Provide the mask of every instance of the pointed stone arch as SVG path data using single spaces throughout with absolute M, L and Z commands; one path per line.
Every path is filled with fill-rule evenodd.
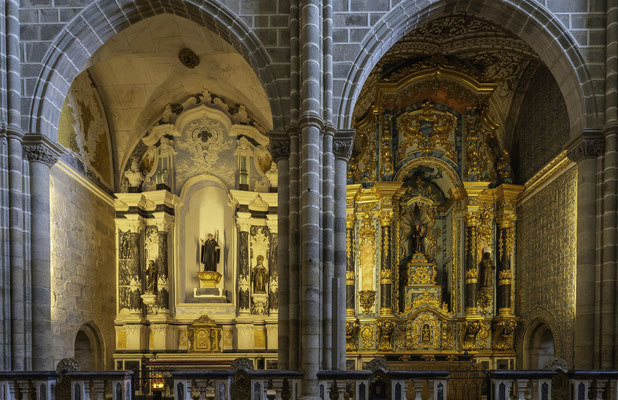
M 154 3 L 143 0 L 131 0 L 116 2 L 97 0 L 82 10 L 58 35 L 43 58 L 41 71 L 38 77 L 30 105 L 27 131 L 41 134 L 55 141 L 60 114 L 64 100 L 74 79 L 87 67 L 92 56 L 101 46 L 116 34 L 131 25 L 155 15 L 167 13 L 188 19 L 212 30 L 233 46 L 246 60 L 260 80 L 268 96 L 273 116 L 274 129 L 281 129 L 284 125 L 285 114 L 270 56 L 258 38 L 243 21 L 215 0 L 170 0 Z
M 550 12 L 533 0 L 506 1 L 464 0 L 455 2 L 444 0 L 429 2 L 422 0 L 401 1 L 379 20 L 365 36 L 344 83 L 340 94 L 337 125 L 341 129 L 349 128 L 353 124 L 352 117 L 355 104 L 365 82 L 375 65 L 393 45 L 414 29 L 425 23 L 440 17 L 465 13 L 469 16 L 499 23 L 503 28 L 517 36 L 528 44 L 539 56 L 552 73 L 562 91 L 568 110 L 572 136 L 579 134 L 585 128 L 600 128 L 602 124 L 602 109 L 599 103 L 600 99 L 593 87 L 593 82 L 577 44 L 570 34 Z

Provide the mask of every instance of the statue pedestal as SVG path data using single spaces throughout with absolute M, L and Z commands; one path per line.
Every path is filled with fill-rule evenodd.
M 265 293 L 255 293 L 251 295 L 252 303 L 252 308 L 254 313 L 263 315 L 268 314 L 268 295 Z
M 222 275 L 215 271 L 202 271 L 198 273 L 198 277 L 200 281 L 200 288 L 205 288 L 207 289 L 216 288 L 221 279 Z
M 140 296 L 141 297 L 144 304 L 145 305 L 150 308 L 151 307 L 155 304 L 156 299 L 156 295 L 151 293 L 146 293 Z

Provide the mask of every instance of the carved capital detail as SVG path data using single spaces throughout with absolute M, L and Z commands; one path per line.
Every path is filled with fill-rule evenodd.
M 283 132 L 270 132 L 270 151 L 272 156 L 275 161 L 277 161 L 282 158 L 288 158 L 290 154 L 290 140 L 289 135 Z
M 576 138 L 568 145 L 567 156 L 571 161 L 578 162 L 590 158 L 595 158 L 603 154 L 605 149 L 605 141 L 602 135 L 596 132 L 585 132 Z
M 337 159 L 342 159 L 348 162 L 351 156 L 353 148 L 355 132 L 354 130 L 340 130 L 334 138 L 333 149 L 334 154 Z
M 28 145 L 24 146 L 24 150 L 27 157 L 30 162 L 39 162 L 44 164 L 50 167 L 54 165 L 58 160 L 58 156 L 47 147 L 41 144 L 36 145 Z

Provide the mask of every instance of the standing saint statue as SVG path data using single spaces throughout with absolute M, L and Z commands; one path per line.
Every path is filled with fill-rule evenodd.
M 156 294 L 157 290 L 158 270 L 153 260 L 149 260 L 146 270 L 146 293 L 151 294 Z
M 487 246 L 483 250 L 483 255 L 481 260 L 479 264 L 481 274 L 481 278 L 480 282 L 482 287 L 492 287 L 493 277 L 493 272 L 495 268 L 493 261 L 491 258 L 491 251 Z
M 425 225 L 416 224 L 412 227 L 410 236 L 411 246 L 411 254 L 425 254 L 424 244 L 425 230 Z
M 256 293 L 266 293 L 266 286 L 268 278 L 268 273 L 266 269 L 263 265 L 264 256 L 260 255 L 257 258 L 257 263 L 252 272 L 253 292 Z
M 201 240 L 201 263 L 204 264 L 204 271 L 211 271 L 216 272 L 220 257 L 220 248 L 217 242 L 211 233 L 208 233 L 206 241 Z

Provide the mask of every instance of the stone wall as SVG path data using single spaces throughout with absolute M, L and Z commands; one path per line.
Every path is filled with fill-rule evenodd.
M 548 69 L 544 67 L 540 67 L 530 81 L 523 100 L 515 130 L 514 141 L 512 151 L 512 156 L 516 182 L 522 184 L 529 179 L 562 150 L 563 146 L 568 140 L 570 131 L 568 113 L 560 89 Z
M 95 194 L 56 164 L 50 171 L 50 215 L 51 245 L 52 333 L 54 340 L 54 364 L 64 357 L 73 357 L 75 340 L 79 329 L 83 324 L 88 323 L 101 333 L 105 357 L 105 367 L 112 368 L 111 358 L 114 348 L 115 280 L 114 208 Z
M 535 321 L 541 320 L 550 328 L 554 337 L 556 357 L 562 358 L 571 365 L 573 354 L 573 335 L 575 312 L 575 303 L 577 192 L 577 168 L 571 168 L 545 187 L 540 190 L 518 207 L 517 214 L 517 267 L 515 284 L 516 290 L 516 306 L 515 313 L 521 317 L 518 339 L 516 344 L 518 353 L 521 357 L 523 349 L 522 339 L 525 333 Z
M 366 53 L 375 55 L 375 60 L 415 24 L 425 18 L 449 14 L 460 14 L 464 11 L 471 15 L 485 6 L 485 10 L 480 17 L 523 33 L 536 49 L 546 49 L 548 40 L 558 42 L 563 51 L 569 48 L 571 40 L 581 51 L 583 59 L 589 67 L 594 89 L 603 93 L 603 78 L 605 31 L 605 2 L 598 0 L 530 0 L 525 3 L 506 1 L 506 6 L 523 11 L 514 18 L 508 9 L 490 6 L 493 2 L 474 0 L 465 1 L 456 8 L 449 2 L 438 2 L 429 8 L 426 0 L 333 0 L 333 108 L 336 115 L 341 106 L 354 98 L 344 87 L 361 67 L 365 78 L 374 64 L 358 66 L 356 58 Z M 55 66 L 64 69 L 58 73 L 64 78 L 57 82 L 52 76 L 49 81 L 55 83 L 52 95 L 43 97 L 60 108 L 69 84 L 86 65 L 91 55 L 116 32 L 139 20 L 163 12 L 175 13 L 185 17 L 194 12 L 181 0 L 163 0 L 153 3 L 146 0 L 127 1 L 122 13 L 116 13 L 117 5 L 113 2 L 84 0 L 21 0 L 20 14 L 22 51 L 23 121 L 25 127 L 30 125 L 31 99 L 36 103 L 37 90 L 42 90 L 40 76 L 51 50 L 58 46 L 62 37 L 79 37 L 79 42 L 63 48 L 66 57 Z M 262 49 L 267 56 L 256 59 L 265 65 L 252 65 L 258 69 L 268 69 L 272 81 L 262 83 L 266 86 L 274 86 L 285 105 L 290 91 L 290 32 L 288 28 L 291 0 L 224 0 L 202 2 L 207 14 L 192 17 L 219 33 L 233 44 L 247 39 L 235 37 L 224 26 L 226 20 L 212 19 L 206 15 L 228 15 L 243 24 L 242 29 L 247 29 L 256 36 L 259 42 L 251 52 L 262 56 Z M 539 36 L 535 19 L 557 32 L 564 31 L 568 37 Z M 273 119 L 284 121 L 289 110 L 274 108 Z M 372 41 L 386 32 L 388 36 L 376 50 Z M 50 110 L 45 117 L 55 126 L 57 116 Z M 400 27 L 396 21 L 402 14 L 410 24 Z M 545 21 L 546 16 L 553 18 L 562 26 L 557 27 Z M 352 121 L 345 120 L 338 125 L 347 129 Z M 364 43 L 371 47 L 369 51 L 361 51 Z M 42 133 L 47 135 L 47 124 L 43 123 Z M 87 27 L 81 30 L 80 19 L 84 20 Z M 576 90 L 573 82 L 568 82 L 569 89 Z M 67 27 L 75 32 L 62 32 Z M 528 17 L 529 13 L 536 13 L 534 18 Z M 566 75 L 568 71 L 555 68 Z M 551 54 L 556 59 L 562 54 Z M 240 52 L 248 58 L 253 55 Z M 363 86 L 361 81 L 353 84 Z

